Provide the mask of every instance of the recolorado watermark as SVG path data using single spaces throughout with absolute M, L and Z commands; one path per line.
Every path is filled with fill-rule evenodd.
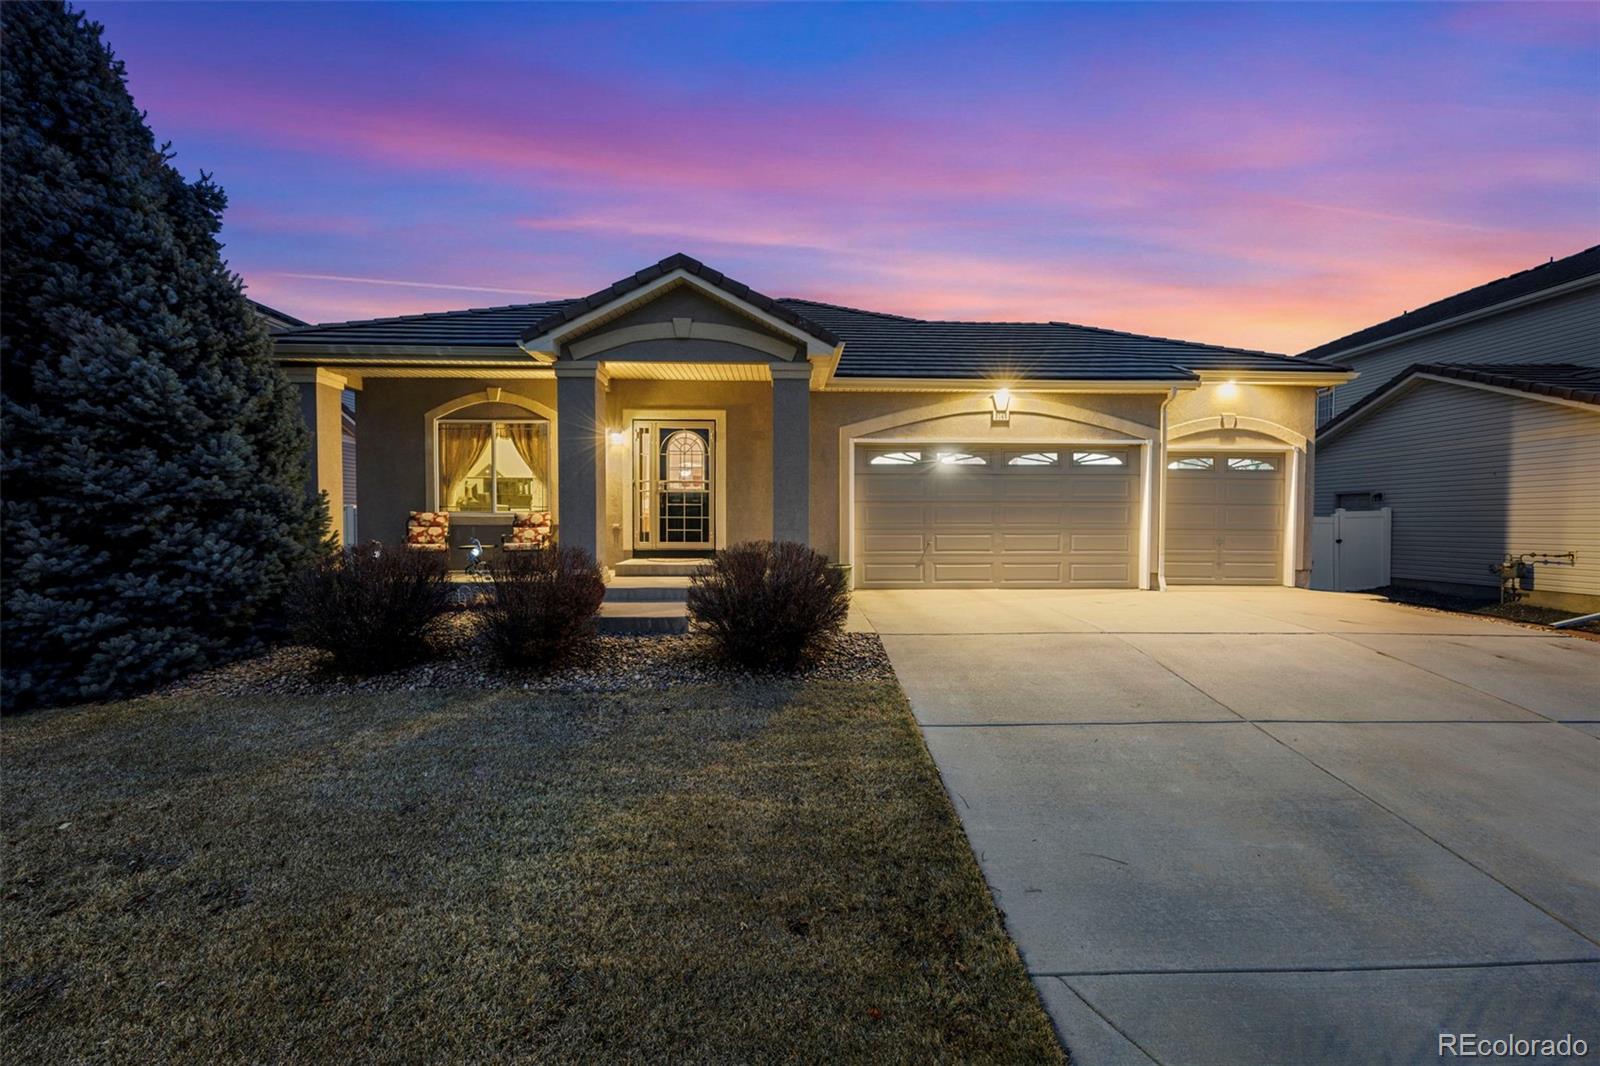
M 1512 1033 L 1502 1036 L 1487 1036 L 1471 1033 L 1442 1033 L 1438 1034 L 1438 1057 L 1531 1058 L 1564 1058 L 1585 1057 L 1589 1049 L 1586 1040 L 1567 1034 L 1554 1038 L 1518 1036 Z

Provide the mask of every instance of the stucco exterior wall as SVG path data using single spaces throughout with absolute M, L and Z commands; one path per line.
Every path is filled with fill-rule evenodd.
M 368 377 L 359 397 L 361 423 L 357 441 L 357 461 L 362 487 L 360 538 L 394 544 L 403 542 L 408 511 L 427 509 L 429 488 L 427 412 L 448 402 L 482 393 L 493 386 L 555 408 L 555 381 L 546 379 L 397 379 Z M 529 410 L 509 403 L 482 403 L 450 413 L 450 417 L 529 417 Z M 510 519 L 482 524 L 480 532 L 471 532 L 466 524 L 452 530 L 452 541 L 476 535 L 486 543 L 497 541 Z
M 1191 420 L 1231 414 L 1263 420 L 1285 428 L 1302 437 L 1310 437 L 1314 434 L 1316 410 L 1316 389 L 1307 387 L 1240 384 L 1231 396 L 1223 384 L 1206 384 L 1195 390 L 1180 392 L 1168 407 L 1168 426 L 1176 426 Z
M 809 528 L 812 545 L 835 559 L 842 557 L 840 428 L 854 426 L 853 435 L 878 438 L 979 442 L 1156 440 L 1166 393 L 1092 394 L 1015 393 L 1010 423 L 994 423 L 988 393 L 865 393 L 815 392 L 810 394 Z M 632 459 L 628 419 L 664 412 L 721 412 L 726 448 L 726 543 L 771 537 L 774 476 L 771 384 L 766 382 L 710 382 L 613 379 L 603 398 L 605 430 L 622 431 L 620 443 L 605 442 L 605 503 L 598 545 L 603 561 L 613 563 L 631 553 L 630 523 Z M 356 448 L 362 487 L 361 536 L 397 543 L 403 540 L 406 513 L 429 503 L 428 411 L 495 387 L 554 409 L 556 386 L 551 379 L 367 379 L 360 398 L 362 424 Z M 1282 428 L 1282 435 L 1307 437 L 1314 432 L 1315 396 L 1312 388 L 1240 385 L 1235 396 L 1223 398 L 1215 385 L 1179 395 L 1166 407 L 1168 426 L 1217 417 L 1218 429 L 1190 433 L 1182 443 L 1227 447 L 1277 440 L 1252 432 L 1222 431 L 1220 415 L 1229 414 Z M 1309 457 L 1302 470 L 1298 564 L 1308 571 L 1312 482 Z M 529 413 L 517 404 L 482 402 L 449 413 L 453 417 L 520 417 Z M 458 523 L 456 541 L 478 534 L 486 543 L 498 539 L 504 520 L 492 519 L 474 524 Z M 1159 550 L 1160 477 L 1150 488 L 1152 560 Z

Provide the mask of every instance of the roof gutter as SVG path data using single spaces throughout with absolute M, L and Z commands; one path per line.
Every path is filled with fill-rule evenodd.
M 846 377 L 832 376 L 824 391 L 833 392 L 991 392 L 1001 387 L 1032 393 L 1162 393 L 1170 391 L 1197 389 L 1201 383 L 1198 379 L 1121 380 L 1117 379 L 1078 380 L 1012 378 L 912 378 Z

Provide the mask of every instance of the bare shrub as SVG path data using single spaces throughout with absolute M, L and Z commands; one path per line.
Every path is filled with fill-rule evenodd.
M 721 551 L 691 580 L 687 608 L 697 627 L 711 637 L 725 658 L 751 668 L 792 670 L 827 647 L 844 626 L 850 598 L 845 575 L 817 551 L 797 542 L 756 541 L 739 544 Z
M 503 560 L 490 568 L 494 589 L 493 600 L 482 610 L 486 635 L 495 654 L 506 664 L 547 668 L 569 660 L 589 645 L 595 635 L 595 619 L 605 594 L 604 579 L 593 557 L 577 547 L 548 547 L 506 554 Z
M 303 571 L 291 591 L 292 627 L 300 640 L 329 652 L 339 669 L 362 674 L 376 674 L 408 666 L 429 657 L 429 629 L 451 605 L 452 594 L 443 554 L 388 549 L 374 542 L 325 555 Z

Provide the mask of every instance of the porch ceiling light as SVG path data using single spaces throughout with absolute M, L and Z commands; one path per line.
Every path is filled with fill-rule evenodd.
M 996 423 L 1009 422 L 1011 399 L 1011 391 L 1003 386 L 991 394 L 992 409 L 992 421 Z

